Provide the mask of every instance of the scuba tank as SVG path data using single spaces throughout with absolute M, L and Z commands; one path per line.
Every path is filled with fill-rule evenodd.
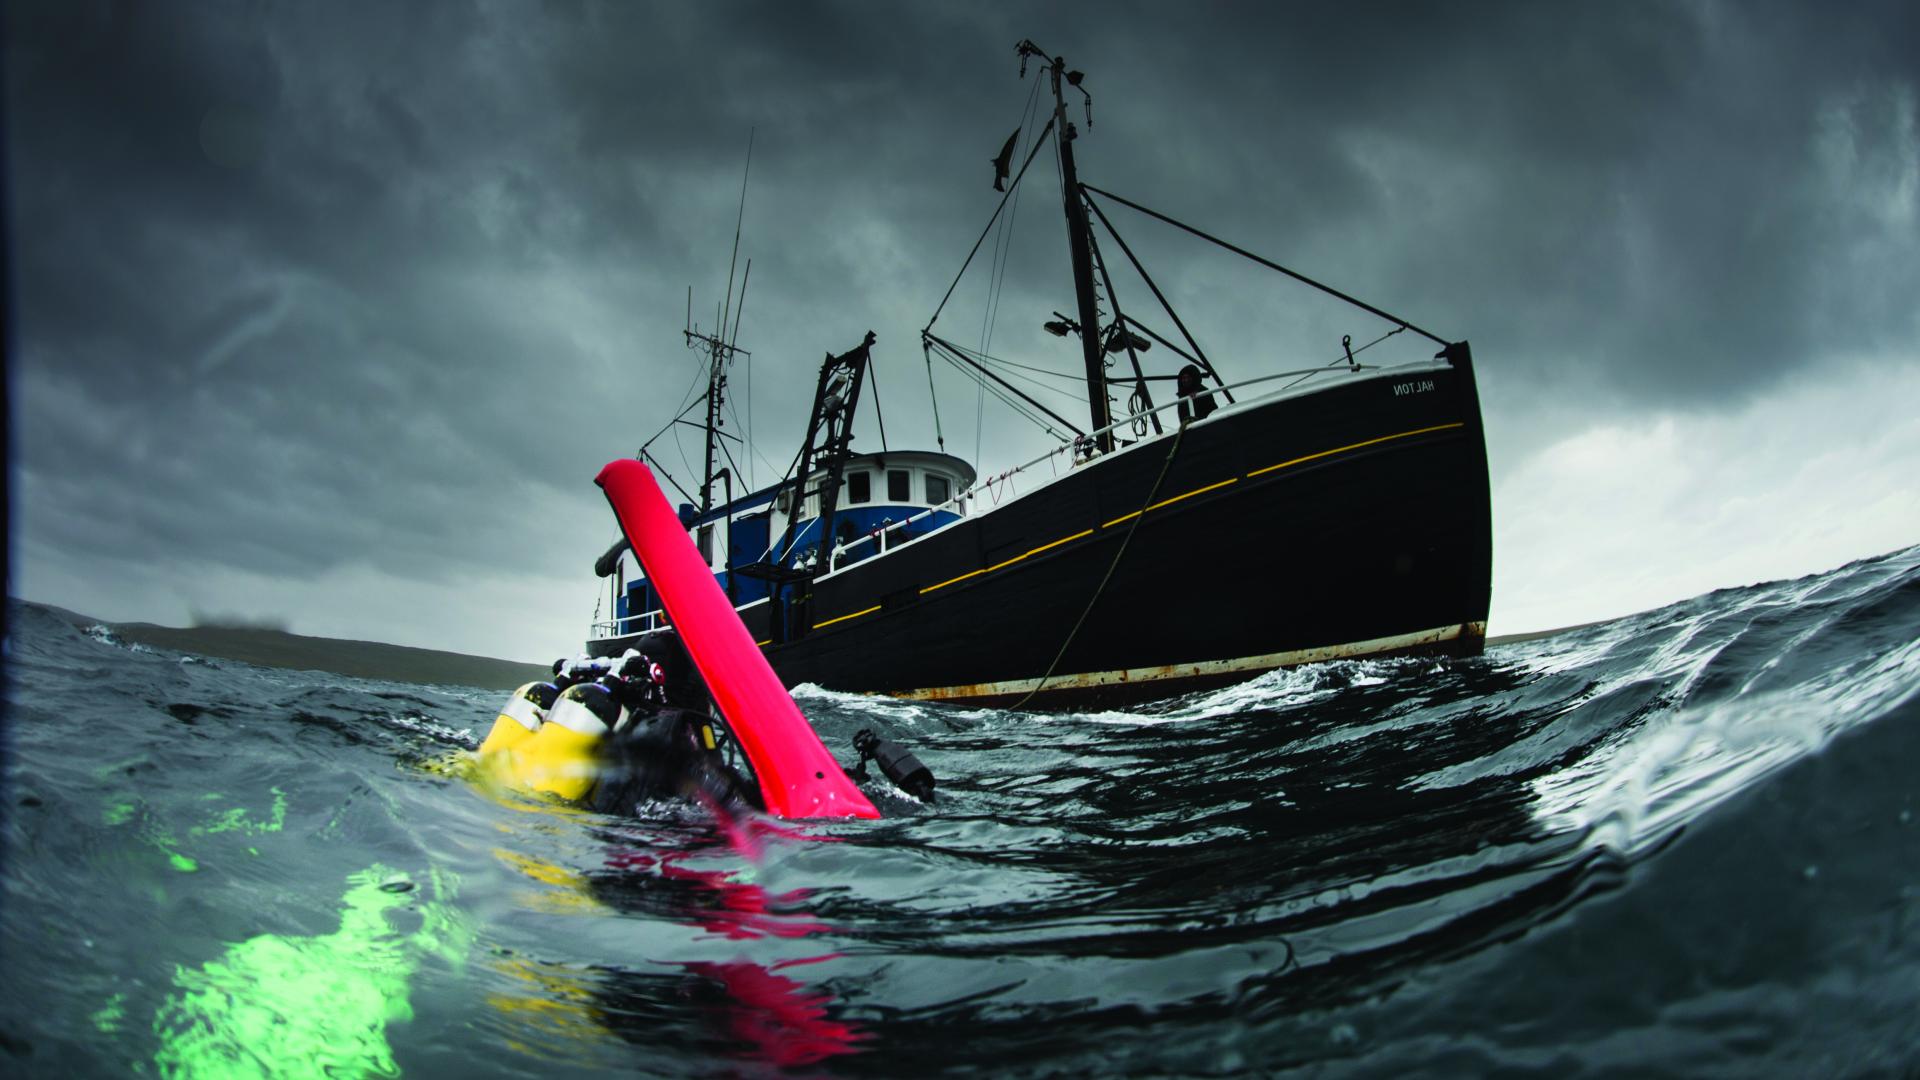
M 547 713 L 559 695 L 561 689 L 552 682 L 531 682 L 517 688 L 503 707 L 488 735 L 479 748 L 479 753 L 484 757 L 499 755 L 522 744 L 541 728 Z
M 609 733 L 623 726 L 628 714 L 609 688 L 597 682 L 582 682 L 569 687 L 559 695 L 539 729 L 517 747 L 508 777 L 521 786 L 575 800 L 583 798 L 591 789 L 598 775 L 598 746 Z
M 483 758 L 496 758 L 504 752 L 520 746 L 541 729 L 547 714 L 563 691 L 574 684 L 599 678 L 607 673 L 613 661 L 607 659 L 582 657 L 556 660 L 552 666 L 553 679 L 545 682 L 530 682 L 516 689 L 502 709 L 479 751 Z
M 550 715 L 566 691 L 605 673 L 610 661 L 578 657 L 572 660 L 563 659 L 554 661 L 551 681 L 524 684 L 510 696 L 478 751 L 481 762 L 496 778 L 512 786 L 539 787 L 553 770 L 554 763 L 570 756 L 560 745 L 567 742 L 566 728 L 541 736 Z M 571 726 L 592 728 L 575 718 Z

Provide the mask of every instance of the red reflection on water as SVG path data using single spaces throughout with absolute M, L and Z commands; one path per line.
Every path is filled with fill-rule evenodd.
M 737 880 L 729 870 L 691 868 L 680 864 L 691 855 L 686 852 L 669 852 L 656 855 L 642 852 L 623 852 L 609 856 L 608 866 L 629 871 L 651 871 L 668 880 L 686 882 L 696 886 L 702 902 L 691 904 L 683 914 L 704 930 L 732 940 L 752 940 L 769 937 L 791 939 L 804 937 L 829 929 L 828 925 L 799 909 L 812 891 L 803 887 L 774 895 L 756 883 Z
M 725 963 L 691 962 L 683 965 L 688 971 L 718 981 L 728 993 L 731 1002 L 725 1016 L 731 1035 L 754 1050 L 751 1056 L 779 1067 L 805 1066 L 861 1050 L 857 1044 L 870 1037 L 853 1025 L 831 1019 L 826 1008 L 834 1001 L 829 993 L 778 973 L 777 969 L 832 958 L 826 956 L 778 963 L 769 968 L 746 960 Z
M 782 825 L 773 819 L 749 812 L 736 815 L 703 792 L 699 792 L 700 800 L 726 838 L 729 846 L 744 859 L 757 864 L 763 855 L 767 839 L 775 838 L 814 843 L 838 843 L 839 838 L 812 835 L 791 827 Z
M 832 1019 L 827 1009 L 835 1002 L 831 993 L 783 974 L 782 970 L 838 958 L 842 954 L 831 952 L 816 956 L 782 960 L 769 965 L 745 959 L 722 962 L 699 961 L 680 964 L 687 972 L 712 980 L 725 990 L 727 999 L 723 1020 L 731 1037 L 748 1057 L 782 1068 L 811 1065 L 838 1056 L 859 1052 L 870 1035 L 853 1024 Z M 692 884 L 696 898 L 683 914 L 690 924 L 732 941 L 803 938 L 829 930 L 829 925 L 803 910 L 811 889 L 801 888 L 775 894 L 754 882 L 739 880 L 737 871 L 695 868 L 683 864 L 697 853 L 676 850 L 660 852 L 627 851 L 610 854 L 607 865 L 616 869 L 654 873 L 667 880 Z M 812 836 L 752 814 L 732 815 L 716 804 L 707 804 L 731 849 L 751 866 L 759 864 L 770 839 L 810 842 L 838 842 L 835 838 Z

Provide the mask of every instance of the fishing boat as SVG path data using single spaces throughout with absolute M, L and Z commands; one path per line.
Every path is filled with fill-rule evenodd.
M 1330 660 L 1407 654 L 1476 655 L 1483 648 L 1492 574 L 1488 466 L 1471 349 L 1252 252 L 1079 179 L 1074 153 L 1082 132 L 1069 118 L 1067 91 L 1088 95 L 1082 74 L 1028 41 L 1018 46 L 1023 78 L 1032 62 L 1052 94 L 1051 115 L 1015 174 L 1012 138 L 995 161 L 1000 216 L 1042 148 L 1051 146 L 1059 169 L 1076 312 L 1045 323 L 1047 333 L 1079 339 L 1088 413 L 1078 424 L 1023 390 L 982 350 L 968 350 L 934 331 L 937 312 L 922 333 L 922 355 L 947 361 L 1054 435 L 1055 445 L 1023 464 L 987 477 L 943 448 L 854 453 L 850 442 L 877 352 L 874 335 L 821 363 L 804 440 L 782 481 L 735 496 L 721 424 L 728 365 L 742 353 L 722 311 L 717 332 L 685 331 L 708 358 L 705 481 L 681 508 L 681 519 L 753 638 L 784 683 L 908 698 L 1043 709 L 1113 707 L 1220 686 L 1278 668 Z M 1385 327 L 1379 338 L 1356 348 L 1347 334 L 1332 362 L 1228 375 L 1210 359 L 1108 215 L 1121 206 L 1342 302 Z M 595 656 L 672 646 L 674 630 L 644 575 L 628 565 L 622 541 L 596 561 L 613 617 L 595 619 L 586 648 Z M 1107 259 L 1115 251 L 1136 271 L 1159 310 L 1140 315 L 1121 305 Z M 1438 347 L 1386 365 L 1361 359 L 1371 344 L 1403 334 Z

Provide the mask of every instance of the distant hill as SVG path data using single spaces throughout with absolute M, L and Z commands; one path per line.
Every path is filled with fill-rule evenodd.
M 1529 642 L 1598 625 L 1599 621 L 1538 631 L 1489 636 L 1485 642 L 1488 647 Z
M 268 628 L 228 626 L 165 627 L 147 623 L 113 623 L 32 601 L 18 601 L 26 606 L 41 609 L 77 627 L 105 625 L 121 640 L 177 651 L 273 667 L 325 671 L 360 678 L 509 690 L 551 673 L 547 666 L 383 643 L 305 636 Z

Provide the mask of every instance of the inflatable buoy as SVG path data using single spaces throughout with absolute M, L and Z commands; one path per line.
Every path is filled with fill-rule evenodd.
M 716 705 L 747 755 L 769 812 L 785 818 L 881 816 L 823 745 L 753 641 L 645 464 L 624 458 L 608 464 L 596 479 L 612 506 L 626 536 L 695 666 L 704 678 Z

